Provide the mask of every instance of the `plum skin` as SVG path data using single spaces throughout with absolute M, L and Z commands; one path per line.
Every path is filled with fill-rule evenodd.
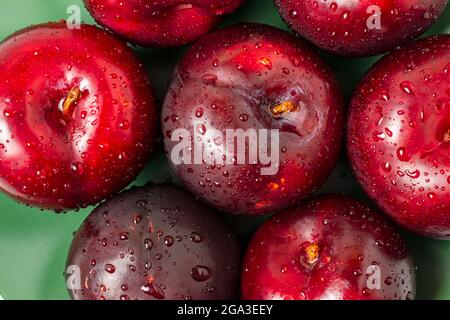
M 81 287 L 69 291 L 73 299 L 80 300 L 159 300 L 163 299 L 172 300 L 219 300 L 237 298 L 240 263 L 240 250 L 235 236 L 216 213 L 196 200 L 184 190 L 170 185 L 149 185 L 124 192 L 96 208 L 88 217 L 75 235 L 68 257 L 67 266 L 78 266 L 80 270 Z
M 295 32 L 331 54 L 350 57 L 356 57 L 376 55 L 389 51 L 400 45 L 416 38 L 426 31 L 437 19 L 445 9 L 449 0 L 361 0 L 355 3 L 347 0 L 275 0 L 276 5 L 283 19 L 289 26 Z M 373 23 L 372 17 L 375 12 L 371 8 L 376 5 L 380 11 L 380 29 L 376 28 L 368 29 L 368 21 Z
M 281 30 L 261 24 L 239 24 L 209 34 L 201 39 L 189 50 L 176 69 L 162 108 L 162 125 L 166 151 L 176 172 L 186 187 L 211 206 L 230 213 L 256 215 L 266 214 L 287 207 L 316 190 L 328 177 L 334 168 L 340 154 L 343 132 L 343 105 L 341 93 L 331 70 L 308 44 Z M 273 175 L 261 175 L 261 164 L 207 164 L 175 164 L 170 156 L 178 142 L 173 141 L 172 133 L 181 128 L 193 133 L 213 129 L 222 132 L 224 136 L 227 129 L 278 129 L 280 133 L 280 164 L 278 172 Z M 200 138 L 208 154 L 215 154 L 223 144 L 205 134 Z M 297 109 L 278 115 L 272 114 L 273 107 L 292 106 Z
M 152 1 L 138 0 L 129 0 L 125 1 L 119 0 L 83 0 L 86 8 L 98 23 L 111 30 L 132 43 L 146 47 L 176 47 L 192 42 L 213 29 L 221 20 L 224 15 L 232 13 L 243 4 L 246 0 L 192 0 L 186 5 L 186 1 L 178 0 L 167 1 L 163 0 Z
M 405 228 L 422 235 L 440 239 L 448 239 L 450 235 L 450 144 L 450 35 L 438 35 L 418 40 L 393 52 L 374 65 L 371 70 L 360 83 L 352 98 L 349 115 L 347 140 L 349 157 L 355 174 L 366 192 L 378 205 L 384 211 Z
M 403 241 L 387 220 L 364 204 L 351 198 L 337 195 L 323 195 L 307 200 L 299 206 L 281 212 L 275 215 L 258 230 L 251 240 L 244 260 L 242 280 L 242 297 L 246 300 L 320 300 L 366 300 L 413 299 L 415 294 L 415 268 Z M 371 277 L 376 269 L 380 271 L 380 279 Z M 371 285 L 374 278 L 380 287 Z
M 57 22 L 32 26 L 17 32 L 6 39 L 0 45 L 0 157 L 0 189 L 18 201 L 44 209 L 53 209 L 58 212 L 70 209 L 76 209 L 97 203 L 125 188 L 140 172 L 148 161 L 158 134 L 158 117 L 157 104 L 149 78 L 141 63 L 126 45 L 108 32 L 93 26 L 82 24 L 80 29 L 69 30 L 65 22 Z

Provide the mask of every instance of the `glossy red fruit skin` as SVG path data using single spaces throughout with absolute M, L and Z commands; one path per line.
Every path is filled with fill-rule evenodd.
M 111 30 L 132 43 L 146 47 L 177 47 L 192 42 L 213 29 L 219 24 L 223 16 L 231 13 L 243 4 L 246 0 L 193 0 L 188 2 L 180 0 L 159 0 L 155 1 L 137 0 L 84 0 L 85 6 L 98 23 Z
M 413 299 L 415 294 L 415 268 L 404 244 L 399 235 L 383 217 L 362 203 L 351 198 L 337 195 L 323 195 L 305 201 L 300 206 L 286 210 L 275 215 L 258 230 L 251 240 L 244 260 L 242 280 L 242 298 L 248 300 L 276 300 L 280 299 L 291 300 L 362 300 Z M 305 250 L 311 244 L 317 244 L 318 254 L 310 264 Z M 380 272 L 378 280 L 372 283 L 376 269 Z
M 185 191 L 170 185 L 150 185 L 125 192 L 95 209 L 82 225 L 74 238 L 66 266 L 78 266 L 81 273 L 81 288 L 69 291 L 73 299 L 140 300 L 183 300 L 188 299 L 214 300 L 233 299 L 237 297 L 239 281 L 240 251 L 236 238 L 216 213 L 196 200 Z
M 126 187 L 143 168 L 147 161 L 158 131 L 156 104 L 150 81 L 143 67 L 127 46 L 105 31 L 89 25 L 82 25 L 80 30 L 69 30 L 64 22 L 38 25 L 19 31 L 0 43 L 0 190 L 21 202 L 42 208 L 61 210 L 74 209 L 96 203 Z M 61 109 L 73 88 L 80 88 L 81 95 L 70 104 L 72 112 L 65 117 Z
M 387 56 L 377 63 L 361 82 L 352 99 L 348 125 L 348 153 L 355 173 L 366 192 L 379 206 L 406 229 L 431 237 L 443 239 L 450 237 L 450 142 L 445 138 L 450 127 L 450 35 L 438 35 L 419 40 Z
M 389 51 L 402 44 L 414 39 L 426 31 L 436 20 L 444 10 L 449 0 L 362 0 L 358 1 L 336 0 L 332 1 L 322 0 L 275 0 L 276 5 L 283 19 L 290 27 L 295 32 L 331 54 L 352 57 L 371 56 Z M 377 6 L 381 12 L 380 29 L 368 28 L 368 19 L 376 12 L 369 6 Z
M 177 68 L 163 106 L 162 117 L 164 140 L 169 159 L 177 142 L 172 142 L 171 133 L 180 128 L 188 129 L 192 134 L 201 127 L 206 130 L 217 129 L 225 136 L 227 129 L 276 129 L 280 130 L 280 170 L 274 175 L 261 175 L 261 161 L 255 164 L 243 164 L 207 165 L 172 164 L 185 186 L 210 205 L 230 213 L 257 215 L 265 214 L 287 207 L 317 189 L 327 178 L 335 166 L 340 153 L 343 128 L 343 107 L 341 94 L 331 70 L 307 44 L 280 30 L 268 26 L 256 24 L 240 24 L 210 34 L 201 39 L 190 49 Z M 291 101 L 299 106 L 298 110 L 275 118 L 268 113 L 269 107 L 276 103 Z M 217 146 L 206 134 L 201 139 L 208 153 L 215 153 Z

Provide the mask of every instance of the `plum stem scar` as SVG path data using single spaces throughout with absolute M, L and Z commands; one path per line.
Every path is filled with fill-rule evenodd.
M 307 260 L 308 263 L 313 264 L 317 261 L 319 253 L 319 246 L 315 243 L 310 243 L 305 249 L 306 256 Z
M 62 110 L 63 114 L 66 118 L 70 118 L 72 114 L 74 107 L 74 105 L 78 102 L 82 95 L 82 93 L 79 87 L 75 85 L 69 92 L 63 103 Z
M 286 101 L 284 102 L 283 102 L 274 106 L 270 107 L 270 111 L 273 116 L 280 116 L 285 113 L 293 112 L 298 110 L 298 106 L 294 103 L 290 101 Z

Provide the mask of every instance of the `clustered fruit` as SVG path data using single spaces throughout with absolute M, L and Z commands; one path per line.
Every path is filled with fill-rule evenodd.
M 422 235 L 440 239 L 450 239 L 450 35 L 436 35 L 412 42 L 438 18 L 445 8 L 447 0 L 381 1 L 274 0 L 280 15 L 299 37 L 267 25 L 244 23 L 211 32 L 223 18 L 244 4 L 244 0 L 143 1 L 84 0 L 87 9 L 105 30 L 82 23 L 80 30 L 67 28 L 65 22 L 44 23 L 18 31 L 0 43 L 0 190 L 18 201 L 31 206 L 63 212 L 99 204 L 75 234 L 66 265 L 79 267 L 81 287 L 69 289 L 72 299 L 293 299 L 413 299 L 415 295 L 415 266 L 396 228 L 378 212 L 384 212 L 403 228 Z M 260 174 L 267 164 L 259 160 L 242 164 L 235 159 L 201 159 L 200 164 L 175 161 L 171 155 L 193 148 L 178 149 L 180 141 L 200 143 L 207 158 L 230 146 L 216 134 L 230 129 L 242 132 L 251 129 L 277 130 L 279 158 L 272 175 Z M 144 47 L 175 47 L 194 42 L 176 67 L 160 112 L 148 75 L 130 47 L 122 39 Z M 357 57 L 387 53 L 364 77 L 354 92 L 346 116 L 342 94 L 330 67 L 321 59 L 316 46 L 334 55 Z M 324 183 L 334 169 L 341 154 L 345 134 L 349 160 L 359 182 L 380 210 L 346 196 L 328 194 L 307 199 Z M 170 164 L 186 190 L 167 184 L 134 187 L 119 194 L 144 168 L 161 135 Z M 241 246 L 218 212 L 246 215 L 261 215 L 277 212 L 254 235 L 241 262 Z M 179 128 L 195 133 L 193 137 L 180 136 Z M 246 143 L 245 158 L 252 152 Z

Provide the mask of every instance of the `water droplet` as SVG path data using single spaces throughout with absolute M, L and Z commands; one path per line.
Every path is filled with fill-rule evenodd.
M 341 16 L 342 20 L 347 23 L 348 23 L 348 20 L 349 22 L 351 16 L 351 12 L 346 10 L 346 12 L 345 10 Z
M 409 81 L 405 81 L 400 84 L 400 89 L 409 95 L 414 95 L 413 86 L 413 84 Z
M 330 6 L 330 10 L 331 12 L 335 12 L 337 10 L 338 6 L 339 5 L 335 2 L 332 2 Z
M 147 251 L 151 251 L 153 247 L 153 243 L 151 239 L 145 239 L 144 242 L 145 247 Z
M 207 267 L 198 265 L 194 267 L 193 266 L 191 273 L 191 278 L 198 282 L 202 282 L 206 281 L 212 277 L 212 275 L 211 270 Z
M 206 132 L 206 127 L 203 123 L 199 123 L 198 125 L 197 123 L 196 129 L 199 134 L 204 135 Z
M 383 164 L 382 167 L 383 171 L 386 171 L 384 172 L 389 173 L 392 169 L 391 164 L 387 162 Z
M 76 162 L 72 164 L 71 167 L 72 172 L 78 175 L 82 175 L 84 170 L 82 163 L 78 162 Z
M 119 122 L 119 127 L 120 129 L 125 130 L 129 129 L 129 121 L 127 120 L 122 121 L 120 124 Z
M 123 160 L 127 159 L 127 156 L 125 152 L 121 152 L 120 154 L 119 152 L 118 159 L 119 160 Z
M 173 237 L 169 236 L 167 236 L 164 238 L 164 242 L 166 246 L 171 247 L 173 245 L 174 241 Z
M 389 94 L 385 92 L 386 93 L 384 93 L 380 95 L 380 99 L 387 102 L 388 101 L 390 100 L 390 96 Z
M 115 266 L 111 264 L 107 264 L 105 265 L 105 269 L 108 273 L 112 273 L 111 274 L 115 272 Z
M 139 199 L 136 203 L 136 206 L 139 208 L 145 208 L 148 203 L 147 200 L 143 199 L 145 200 L 142 199 L 140 201 Z
M 411 178 L 414 179 L 416 179 L 420 177 L 420 171 L 418 170 L 410 171 L 409 169 L 404 172 Z
M 218 102 L 214 102 L 211 104 L 211 108 L 214 110 L 218 109 L 220 105 L 220 103 Z
M 397 156 L 400 161 L 407 162 L 411 159 L 411 155 L 408 153 L 406 148 L 404 147 L 400 147 L 397 151 Z
M 390 286 L 393 282 L 393 281 L 392 277 L 387 277 L 384 282 L 386 285 Z
M 356 269 L 353 271 L 353 275 L 357 277 L 358 277 L 362 275 L 362 270 L 360 269 Z
M 203 108 L 200 107 L 196 109 L 195 114 L 197 118 L 201 118 L 203 116 L 204 112 Z
M 373 137 L 374 141 L 382 141 L 386 138 L 386 134 L 384 132 L 376 131 L 373 133 Z
M 371 294 L 371 290 L 366 287 L 362 289 L 362 294 L 365 296 L 370 296 Z
M 139 224 L 142 220 L 142 216 L 138 215 L 135 215 L 133 218 L 133 223 L 135 224 Z
M 245 112 L 243 115 L 242 113 L 239 117 L 240 120 L 244 122 L 246 122 L 248 119 L 249 118 L 247 114 Z
M 190 237 L 191 241 L 195 242 L 193 243 L 198 243 L 202 242 L 203 238 L 202 237 L 199 233 L 195 232 L 193 232 Z

